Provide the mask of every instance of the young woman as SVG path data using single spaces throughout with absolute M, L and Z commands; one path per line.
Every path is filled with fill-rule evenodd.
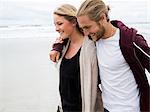
M 83 33 L 79 26 L 77 22 L 76 13 L 76 8 L 71 5 L 67 4 L 64 4 L 56 9 L 54 12 L 54 22 L 56 29 L 57 33 L 58 31 L 60 35 L 59 42 L 64 41 L 65 46 L 62 53 L 61 58 L 57 58 L 56 54 L 58 54 L 56 52 L 60 50 L 58 45 L 57 42 L 53 45 L 53 49 L 50 53 L 50 59 L 55 62 L 59 59 L 59 79 L 59 89 L 61 100 L 61 106 L 63 110 L 63 112 L 103 112 L 103 109 L 101 97 L 101 93 L 98 87 L 98 70 L 96 53 L 95 44 L 88 38 L 83 36 Z

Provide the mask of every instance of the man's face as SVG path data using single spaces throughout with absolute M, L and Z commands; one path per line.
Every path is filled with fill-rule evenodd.
M 104 26 L 101 25 L 100 22 L 97 22 L 90 20 L 88 16 L 84 15 L 85 16 L 80 16 L 77 18 L 79 25 L 83 30 L 84 31 L 84 35 L 89 36 L 91 37 L 93 41 L 96 41 L 102 38 L 103 38 L 104 34 L 105 34 L 105 30 Z

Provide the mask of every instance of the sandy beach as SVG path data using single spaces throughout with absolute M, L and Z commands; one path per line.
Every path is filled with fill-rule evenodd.
M 49 38 L 0 38 L 0 112 L 56 112 L 57 105 L 59 100 L 58 97 L 58 76 L 54 63 L 49 60 L 49 58 L 48 54 L 53 40 Z M 150 76 L 149 74 L 149 78 L 150 80 Z
M 55 112 L 58 100 L 57 98 L 58 96 L 58 75 L 55 68 L 49 58 L 48 54 L 50 50 L 50 44 L 51 46 L 50 39 L 48 38 L 37 38 L 39 39 L 31 38 L 14 38 L 12 39 L 9 38 L 5 39 L 0 39 L 0 93 L 0 112 Z

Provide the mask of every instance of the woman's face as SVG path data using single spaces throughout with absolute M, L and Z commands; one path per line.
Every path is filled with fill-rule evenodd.
M 66 38 L 70 37 L 74 29 L 74 24 L 65 19 L 63 16 L 61 16 L 54 14 L 54 22 L 56 29 L 56 31 L 60 34 L 61 38 L 65 39 Z

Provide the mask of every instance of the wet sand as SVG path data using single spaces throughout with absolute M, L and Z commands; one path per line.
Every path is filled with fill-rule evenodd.
M 51 42 L 49 38 L 37 38 L 39 39 L 31 38 L 15 38 L 11 39 L 9 38 L 7 39 L 0 39 L 0 112 L 55 112 L 57 107 L 58 101 L 58 75 L 56 71 L 56 69 L 53 64 L 49 59 L 48 52 L 49 54 Z

